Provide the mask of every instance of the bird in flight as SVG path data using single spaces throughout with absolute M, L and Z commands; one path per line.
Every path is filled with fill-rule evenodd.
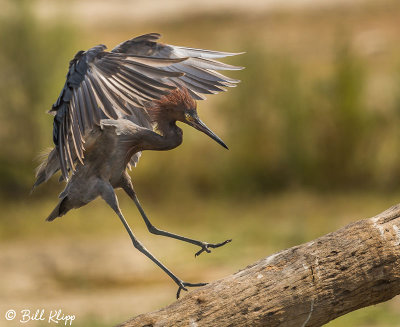
M 227 148 L 223 141 L 203 123 L 197 115 L 196 100 L 206 99 L 203 94 L 215 94 L 235 86 L 240 81 L 227 77 L 217 71 L 224 70 L 238 70 L 243 68 L 222 63 L 216 59 L 239 54 L 190 48 L 159 43 L 160 34 L 152 33 L 137 37 L 121 43 L 109 52 L 105 51 L 106 46 L 98 45 L 86 51 L 79 51 L 70 62 L 65 84 L 57 100 L 49 112 L 54 115 L 53 128 L 53 141 L 55 146 L 37 169 L 34 188 L 51 178 L 57 171 L 61 171 L 60 180 L 66 181 L 66 186 L 59 196 L 59 203 L 47 218 L 48 222 L 66 214 L 70 209 L 82 207 L 99 196 L 115 211 L 129 234 L 134 246 L 162 269 L 178 286 L 177 298 L 188 287 L 202 286 L 206 283 L 190 283 L 182 281 L 149 252 L 135 236 L 121 212 L 114 189 L 122 188 L 135 203 L 148 229 L 151 233 L 177 239 L 201 247 L 195 256 L 226 244 L 232 240 L 214 244 L 195 240 L 159 229 L 152 224 L 146 215 L 134 190 L 128 170 L 137 164 L 143 150 L 163 151 L 173 149 L 182 143 L 182 130 L 175 124 L 178 120 L 206 134 L 222 146 Z

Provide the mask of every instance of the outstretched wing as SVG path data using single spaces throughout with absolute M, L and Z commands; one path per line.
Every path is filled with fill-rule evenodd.
M 237 55 L 242 53 L 232 53 L 207 50 L 162 44 L 156 41 L 162 36 L 157 33 L 152 33 L 137 37 L 122 43 L 115 47 L 111 52 L 118 53 L 164 59 L 172 59 L 187 58 L 186 60 L 174 63 L 160 69 L 170 72 L 184 73 L 183 76 L 172 77 L 168 79 L 176 86 L 185 86 L 189 91 L 193 98 L 197 100 L 202 100 L 206 98 L 202 94 L 214 94 L 222 91 L 226 91 L 226 87 L 235 87 L 240 80 L 229 78 L 216 71 L 223 70 L 239 70 L 244 68 L 242 67 L 234 66 L 219 62 L 216 59 Z
M 126 115 L 132 120 L 143 126 L 150 127 L 150 122 L 143 103 L 159 98 L 177 87 L 183 86 L 187 88 L 194 99 L 204 99 L 203 94 L 212 94 L 225 91 L 225 87 L 233 87 L 240 81 L 229 78 L 217 72 L 217 70 L 235 70 L 243 68 L 219 62 L 213 59 L 236 55 L 235 53 L 219 52 L 161 44 L 156 42 L 160 38 L 160 34 L 152 33 L 135 38 L 122 43 L 109 52 L 104 51 L 107 47 L 99 45 L 88 50 L 78 52 L 70 63 L 66 81 L 60 95 L 51 110 L 55 115 L 53 126 L 53 139 L 59 155 L 60 165 L 63 177 L 67 180 L 69 171 L 74 171 L 76 159 L 83 163 L 85 133 L 89 131 L 104 118 L 110 118 L 114 119 Z M 135 157 L 133 165 L 139 158 Z
M 69 170 L 75 171 L 75 158 L 83 163 L 84 141 L 85 133 L 90 130 L 104 118 L 116 119 L 123 115 L 128 115 L 143 126 L 148 118 L 143 106 L 144 102 L 151 101 L 169 93 L 175 87 L 165 81 L 168 78 L 181 76 L 183 73 L 165 71 L 160 68 L 186 59 L 162 59 L 117 53 L 105 52 L 106 46 L 99 45 L 85 52 L 79 51 L 70 63 L 66 81 L 59 97 L 50 111 L 55 113 L 53 128 L 53 139 L 59 155 L 61 170 L 64 178 L 67 179 Z

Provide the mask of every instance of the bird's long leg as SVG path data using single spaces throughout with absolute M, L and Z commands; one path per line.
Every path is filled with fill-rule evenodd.
M 210 248 L 217 248 L 222 246 L 232 241 L 229 239 L 223 242 L 214 244 L 200 241 L 192 239 L 172 233 L 156 228 L 150 221 L 146 215 L 141 205 L 130 181 L 126 181 L 122 187 L 129 196 L 135 203 L 150 233 L 151 233 L 168 237 L 176 239 L 196 245 L 202 248 L 194 254 L 197 256 L 204 252 L 210 253 L 211 252 Z
M 124 217 L 119 207 L 118 200 L 112 186 L 109 184 L 104 183 L 105 185 L 101 194 L 102 197 L 110 206 L 116 213 L 120 219 L 127 231 L 130 237 L 135 248 L 137 249 L 145 255 L 150 259 L 158 266 L 178 285 L 177 298 L 179 298 L 180 292 L 183 290 L 187 291 L 187 287 L 197 287 L 206 285 L 208 283 L 191 283 L 185 282 L 180 279 L 175 275 L 165 266 L 147 250 L 135 236 L 132 231 L 130 227 Z

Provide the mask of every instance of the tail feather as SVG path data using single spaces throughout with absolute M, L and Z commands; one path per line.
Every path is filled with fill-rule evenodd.
M 58 217 L 60 217 L 64 215 L 71 209 L 68 205 L 68 199 L 69 198 L 65 197 L 63 198 L 62 198 L 54 209 L 47 218 L 46 221 L 52 221 Z
M 36 180 L 32 188 L 32 191 L 38 186 L 43 183 L 48 181 L 60 168 L 60 164 L 57 151 L 55 147 L 49 152 L 47 152 L 43 154 L 43 160 L 41 164 L 37 167 L 35 175 L 36 176 Z

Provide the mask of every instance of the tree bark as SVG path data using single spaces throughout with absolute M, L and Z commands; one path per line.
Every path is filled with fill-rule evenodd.
M 261 260 L 230 276 L 198 289 L 192 290 L 174 303 L 158 311 L 137 316 L 119 326 L 125 327 L 142 326 L 219 326 L 282 326 L 310 327 L 320 326 L 351 311 L 388 300 L 400 293 L 400 204 L 372 218 L 362 220 L 352 223 L 341 229 L 310 242 L 279 252 Z

